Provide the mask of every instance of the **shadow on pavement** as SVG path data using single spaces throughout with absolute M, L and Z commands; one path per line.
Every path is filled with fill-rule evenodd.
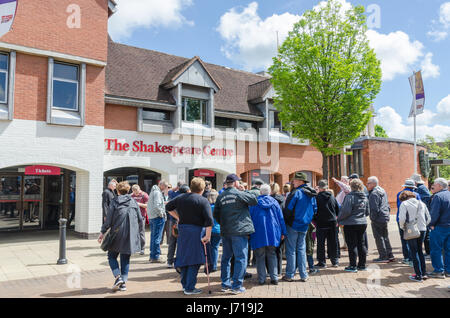
M 68 292 L 56 293 L 51 293 L 39 295 L 42 297 L 53 298 L 70 297 L 91 296 L 98 295 L 111 294 L 115 293 L 109 288 L 95 288 L 91 289 L 87 288 L 83 288 L 82 290 L 76 290 Z

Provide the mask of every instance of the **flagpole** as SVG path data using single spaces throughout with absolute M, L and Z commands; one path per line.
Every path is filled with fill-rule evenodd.
M 417 150 L 416 133 L 416 115 L 417 105 L 416 96 L 413 96 L 414 104 L 414 173 L 417 174 Z M 414 78 L 414 84 L 415 82 L 415 72 L 413 72 Z

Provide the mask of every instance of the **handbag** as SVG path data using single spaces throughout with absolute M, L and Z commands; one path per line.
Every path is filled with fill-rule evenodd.
M 404 240 L 409 240 L 419 238 L 421 235 L 420 231 L 418 227 L 417 217 L 421 211 L 422 206 L 419 201 L 419 205 L 416 217 L 414 221 L 415 222 L 410 222 L 409 218 L 409 214 L 407 210 L 406 213 L 406 221 L 404 227 Z
M 100 246 L 103 251 L 108 251 L 109 249 L 112 245 L 116 237 L 119 230 L 119 228 L 117 228 L 113 231 L 112 232 L 111 227 L 105 234 L 102 241 L 101 246 Z

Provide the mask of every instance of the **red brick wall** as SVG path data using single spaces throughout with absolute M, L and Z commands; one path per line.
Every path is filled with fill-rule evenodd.
M 47 98 L 48 58 L 17 53 L 15 87 L 14 118 L 19 119 L 27 120 L 46 121 Z M 104 68 L 87 65 L 86 74 L 86 125 L 104 126 L 104 100 L 105 72 Z
M 313 171 L 313 180 L 322 175 L 322 158 L 321 153 L 311 146 L 302 146 L 287 144 L 279 144 L 279 155 L 275 157 L 278 161 L 278 166 L 273 173 L 278 173 L 277 177 L 277 181 L 282 180 L 282 184 L 289 182 L 289 175 L 297 171 Z M 253 170 L 262 169 L 270 164 L 262 162 L 261 158 L 257 158 L 257 162 L 248 164 L 250 156 L 249 155 L 250 143 L 245 141 L 245 153 L 241 151 L 238 144 L 236 149 L 237 153 L 237 164 L 236 171 L 238 176 L 243 173 Z M 269 157 L 271 153 L 271 145 L 268 143 L 267 151 Z M 272 176 L 272 181 L 275 181 L 275 176 Z M 248 173 L 243 177 L 248 178 Z M 254 150 L 259 148 L 250 148 Z M 248 182 L 248 179 L 244 181 Z M 244 161 L 247 163 L 242 163 Z
M 127 130 L 136 131 L 137 129 L 137 108 L 128 106 L 106 104 L 105 109 L 105 129 Z
M 107 60 L 107 37 L 108 5 L 107 0 L 79 0 L 75 1 L 71 0 L 23 0 L 18 2 L 17 14 L 11 31 L 2 38 L 1 41 L 24 46 L 68 54 L 105 61 Z M 72 29 L 67 26 L 68 17 L 72 14 L 66 12 L 67 7 L 72 4 L 76 4 L 80 6 L 81 12 L 81 27 Z
M 386 190 L 391 207 L 395 207 L 394 211 L 396 211 L 396 195 L 401 190 L 405 180 L 411 177 L 414 172 L 413 151 L 413 144 L 389 141 L 369 140 L 363 141 L 363 161 L 364 177 L 360 178 L 366 183 L 369 176 L 377 176 L 380 182 L 380 186 Z M 419 158 L 417 154 L 417 170 L 420 174 Z M 425 148 L 417 146 L 417 153 L 421 150 L 426 150 Z

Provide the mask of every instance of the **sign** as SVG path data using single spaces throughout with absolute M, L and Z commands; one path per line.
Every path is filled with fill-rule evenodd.
M 421 73 L 421 71 L 414 73 L 414 75 L 410 77 L 409 78 L 411 88 L 412 92 L 413 98 L 411 109 L 409 115 L 409 117 L 413 117 L 415 115 L 421 114 L 424 112 L 424 108 L 425 98 L 423 81 Z
M 39 165 L 35 165 L 33 166 L 29 166 L 25 168 L 25 175 L 60 175 L 61 171 L 59 167 L 47 166 Z
M 159 142 L 155 142 L 150 144 L 147 144 L 140 140 L 135 140 L 130 144 L 126 142 L 119 142 L 118 139 L 109 139 L 105 139 L 106 147 L 106 151 L 123 151 L 127 152 L 129 151 L 141 153 L 155 153 L 170 154 L 175 157 L 175 156 L 188 155 L 198 155 L 210 157 L 230 157 L 234 156 L 234 151 L 231 149 L 220 148 L 216 148 L 209 146 L 205 146 L 201 148 L 196 147 L 176 146 L 160 144 Z
M 194 176 L 197 177 L 213 177 L 215 176 L 215 172 L 210 170 L 203 169 L 199 169 L 194 171 Z
M 18 0 L 0 0 L 0 37 L 4 36 L 5 34 L 9 32 L 12 26 L 14 19 L 16 15 L 16 12 Z

